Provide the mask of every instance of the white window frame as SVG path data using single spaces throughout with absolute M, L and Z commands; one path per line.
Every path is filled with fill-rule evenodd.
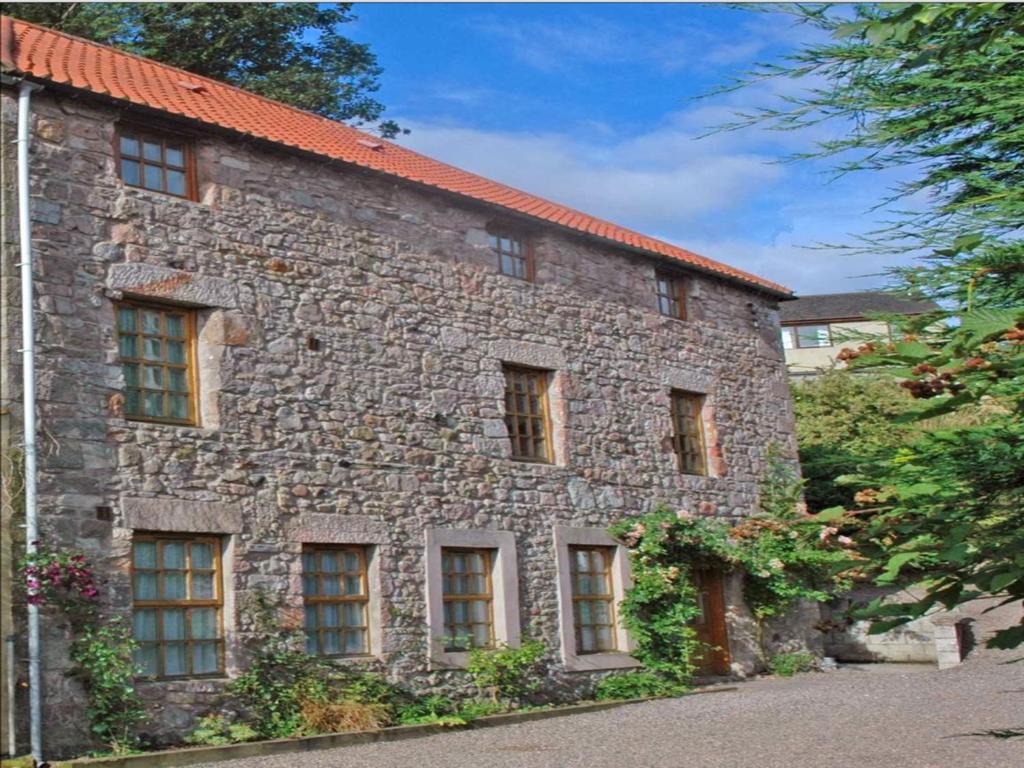
M 491 579 L 492 593 L 493 631 L 495 644 L 518 647 L 520 643 L 519 589 L 515 537 L 511 531 L 449 529 L 428 527 L 425 531 L 425 582 L 430 669 L 466 668 L 469 661 L 469 651 L 446 651 L 443 601 L 442 548 L 476 548 L 493 550 Z
M 627 548 L 612 538 L 604 528 L 580 528 L 564 526 L 555 526 L 553 531 L 557 578 L 561 654 L 566 671 L 594 671 L 640 667 L 640 663 L 628 653 L 634 649 L 635 645 L 622 623 L 619 605 L 632 585 Z M 611 569 L 612 587 L 615 606 L 616 645 L 619 650 L 589 654 L 577 654 L 576 649 L 576 637 L 572 595 L 571 563 L 569 548 L 574 546 L 597 547 L 607 547 L 613 550 Z

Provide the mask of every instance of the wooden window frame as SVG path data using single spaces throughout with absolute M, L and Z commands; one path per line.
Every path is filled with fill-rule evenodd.
M 177 419 L 170 416 L 153 417 L 142 414 L 128 414 L 126 409 L 127 399 L 123 410 L 124 418 L 132 421 L 189 426 L 198 426 L 199 402 L 199 385 L 197 360 L 197 321 L 195 308 L 167 303 L 126 298 L 113 303 L 115 338 L 119 365 L 132 364 L 139 366 L 140 376 L 144 365 L 160 365 L 166 371 L 167 367 L 185 368 L 188 391 L 189 412 L 185 419 Z M 134 335 L 138 341 L 147 335 L 142 332 L 141 319 L 134 334 L 121 333 L 119 309 L 123 307 L 131 308 L 140 312 L 148 310 L 162 313 L 160 338 L 164 344 L 169 337 L 165 334 L 166 322 L 163 318 L 163 313 L 172 312 L 185 315 L 185 343 L 186 351 L 184 364 L 170 363 L 165 359 L 159 361 L 147 360 L 143 357 L 126 358 L 121 356 L 120 339 L 122 335 Z M 125 389 L 137 389 L 140 394 L 140 412 L 142 408 L 142 395 L 148 388 L 141 386 L 141 377 L 137 387 L 129 387 L 126 382 Z M 171 389 L 161 389 L 165 396 Z M 136 351 L 141 354 L 143 350 L 141 346 Z
M 125 186 L 195 202 L 198 198 L 197 166 L 193 138 L 166 130 L 129 123 L 118 124 L 114 133 L 113 146 L 117 177 Z M 143 165 L 147 163 L 143 156 L 143 143 L 146 139 L 152 143 L 161 143 L 161 163 L 148 162 L 149 165 L 158 165 L 162 170 L 163 189 L 157 190 L 143 185 L 145 177 Z M 121 147 L 121 141 L 124 136 L 137 139 L 140 143 L 140 154 L 136 157 L 140 167 L 140 184 L 135 184 L 125 181 L 123 174 L 122 159 L 136 160 L 134 156 L 124 156 Z M 167 169 L 184 171 L 185 179 L 185 194 L 179 194 L 167 190 Z M 167 143 L 178 143 L 182 144 L 183 166 L 168 165 L 166 161 Z
M 484 646 L 470 646 L 480 648 L 494 648 L 496 644 L 494 609 L 494 584 L 493 579 L 494 549 L 480 547 L 457 547 L 442 546 L 440 550 L 441 566 L 441 584 L 442 618 L 446 653 L 467 651 L 470 649 L 456 644 L 458 636 L 448 631 L 450 626 L 453 630 L 456 625 L 448 623 L 446 619 L 447 606 L 454 602 L 471 602 L 485 601 L 487 605 L 487 623 L 489 638 L 488 644 Z M 487 591 L 483 594 L 462 594 L 450 595 L 444 592 L 445 577 L 457 573 L 453 571 L 445 571 L 445 556 L 450 553 L 474 554 L 481 557 L 484 563 L 483 572 Z M 471 626 L 480 622 L 470 622 Z
M 655 288 L 656 302 L 659 313 L 663 316 L 678 320 L 686 320 L 688 315 L 687 308 L 687 282 L 685 278 L 661 270 L 655 272 Z M 675 312 L 664 312 L 662 305 L 662 299 L 667 300 Z M 662 290 L 662 283 L 667 283 L 668 287 L 667 293 Z
M 577 656 L 618 652 L 618 629 L 615 606 L 615 594 L 612 571 L 615 554 L 615 547 L 609 546 L 580 545 L 568 545 L 568 552 L 570 571 L 570 583 L 573 618 L 573 624 L 575 632 L 575 652 Z M 579 552 L 587 552 L 588 562 L 592 568 L 593 554 L 596 550 L 602 552 L 605 568 L 601 571 L 591 570 L 584 572 L 592 577 L 596 574 L 600 574 L 606 591 L 601 594 L 579 594 L 577 590 L 577 578 L 580 574 L 576 557 Z M 592 650 L 583 650 L 582 634 L 585 627 L 597 628 L 606 627 L 611 641 L 611 646 Z M 584 602 L 605 602 L 607 609 L 608 623 L 594 623 L 583 625 L 579 605 Z
M 133 533 L 132 542 L 130 575 L 132 587 L 132 602 L 133 620 L 136 609 L 149 609 L 157 611 L 157 641 L 135 641 L 142 647 L 155 645 L 158 649 L 159 674 L 152 676 L 142 676 L 145 680 L 180 680 L 224 677 L 225 670 L 224 596 L 222 558 L 222 538 L 216 535 L 150 532 Z M 138 571 L 156 572 L 159 594 L 162 590 L 164 574 L 167 569 L 162 568 L 162 551 L 161 542 L 182 541 L 189 545 L 193 543 L 207 544 L 211 547 L 213 569 L 197 569 L 213 573 L 214 597 L 209 599 L 139 600 L 135 598 L 135 576 Z M 187 673 L 180 675 L 166 675 L 166 647 L 169 643 L 163 640 L 163 610 L 180 609 L 185 611 L 185 639 L 179 642 L 184 643 Z M 212 640 L 205 638 L 194 640 L 191 635 L 191 612 L 192 608 L 216 608 L 216 638 Z M 192 645 L 199 642 L 214 642 L 217 650 L 217 670 L 212 672 L 192 674 Z M 135 545 L 139 542 L 153 542 L 157 548 L 157 569 L 140 569 L 135 566 Z M 187 594 L 191 594 L 193 573 L 191 549 L 188 545 L 185 573 Z
M 535 260 L 534 247 L 531 239 L 524 234 L 513 230 L 497 227 L 486 230 L 490 239 L 497 239 L 498 244 L 490 243 L 490 247 L 497 259 L 498 273 L 502 275 L 526 282 L 535 282 Z M 522 276 L 507 272 L 503 269 L 503 258 L 504 254 L 513 259 L 520 259 L 523 263 L 524 275 Z M 503 251 L 499 245 L 502 238 L 518 242 L 520 246 L 520 256 Z
M 340 579 L 354 574 L 341 569 L 336 573 L 319 570 L 307 572 L 303 561 L 303 606 L 317 606 L 316 650 L 313 654 L 325 658 L 351 658 L 371 656 L 369 559 L 366 545 L 331 544 L 305 544 L 302 550 L 302 555 L 313 554 L 317 559 L 317 567 L 319 568 L 319 555 L 324 552 L 355 553 L 359 561 L 359 572 L 361 591 L 360 595 L 324 595 L 322 587 L 324 577 L 334 576 Z M 363 631 L 364 641 L 364 649 L 357 653 L 324 653 L 323 632 L 335 629 L 340 633 L 352 629 L 351 625 L 339 624 L 336 628 L 325 628 L 322 619 L 323 605 L 341 605 L 355 603 L 362 605 L 362 625 L 353 628 Z M 316 576 L 318 583 L 318 595 L 307 595 L 304 587 L 305 579 L 311 575 Z M 308 638 L 309 633 L 304 624 L 303 630 Z
M 548 392 L 551 381 L 551 371 L 519 365 L 503 364 L 503 372 L 505 379 L 505 421 L 509 436 L 513 460 L 533 463 L 554 464 L 553 430 L 550 415 Z M 509 408 L 509 397 L 515 402 L 515 392 L 514 387 L 515 377 L 535 377 L 538 383 L 538 402 L 540 409 L 539 415 L 529 411 L 523 413 Z M 515 426 L 519 417 L 525 418 L 531 426 L 526 437 L 532 442 L 534 434 L 532 424 L 539 419 L 544 429 L 544 456 L 521 454 L 517 452 L 521 436 Z
M 680 390 L 671 390 L 672 445 L 677 459 L 678 471 L 683 474 L 698 476 L 708 476 L 707 448 L 703 414 L 706 395 Z M 699 466 L 695 468 L 687 465 L 687 453 L 684 449 L 684 441 L 686 437 L 697 440 L 699 447 Z M 693 419 L 697 429 L 692 432 L 685 430 L 685 421 L 691 417 L 682 410 L 688 400 L 696 404 L 696 415 Z

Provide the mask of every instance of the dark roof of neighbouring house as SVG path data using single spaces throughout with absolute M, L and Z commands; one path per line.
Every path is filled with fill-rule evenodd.
M 120 102 L 156 110 L 358 166 L 482 202 L 649 255 L 672 259 L 701 270 L 786 298 L 792 293 L 784 286 L 648 236 L 446 164 L 340 123 L 192 73 L 40 26 L 5 16 L 1 19 L 3 69 L 34 78 L 100 95 Z
M 794 300 L 782 303 L 779 308 L 780 320 L 784 324 L 813 321 L 829 321 L 865 319 L 868 315 L 879 314 L 888 314 L 911 315 L 922 314 L 938 308 L 933 302 L 910 300 L 881 291 L 862 291 L 858 292 L 799 296 Z

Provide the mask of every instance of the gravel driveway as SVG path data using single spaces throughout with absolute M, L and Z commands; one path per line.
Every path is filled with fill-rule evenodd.
M 631 705 L 606 711 L 471 731 L 458 731 L 425 738 L 217 763 L 218 768 L 557 768 L 1024 768 L 1024 740 L 978 734 L 986 731 L 1024 727 L 1024 663 L 1008 664 L 989 659 L 974 661 L 948 671 L 918 665 L 866 665 L 786 679 L 765 679 L 742 684 L 734 691 Z

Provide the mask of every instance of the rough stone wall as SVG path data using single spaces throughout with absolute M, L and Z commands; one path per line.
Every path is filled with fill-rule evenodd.
M 33 214 L 37 264 L 40 415 L 50 449 L 41 464 L 40 500 L 46 537 L 85 549 L 103 569 L 103 603 L 113 612 L 128 612 L 131 528 L 172 526 L 191 531 L 222 509 L 232 538 L 226 564 L 228 667 L 237 670 L 251 621 L 243 607 L 261 587 L 283 596 L 282 617 L 299 615 L 301 535 L 312 527 L 356 532 L 378 549 L 382 603 L 381 669 L 420 686 L 464 685 L 464 673 L 428 669 L 422 558 L 426 526 L 508 529 L 517 537 L 522 631 L 558 648 L 553 525 L 598 526 L 662 503 L 704 514 L 738 517 L 755 510 L 766 449 L 774 441 L 796 455 L 775 304 L 764 296 L 694 272 L 688 321 L 665 319 L 653 307 L 655 261 L 523 223 L 537 253 L 535 284 L 498 275 L 484 228 L 507 220 L 493 210 L 386 178 L 212 134 L 197 136 L 199 202 L 124 187 L 116 177 L 112 145 L 118 110 L 87 100 L 60 98 L 46 91 L 34 98 Z M 117 416 L 121 386 L 111 302 L 124 292 L 198 303 L 202 426 L 185 427 L 131 422 Z M 552 404 L 560 446 L 555 466 L 511 462 L 504 425 L 502 361 L 559 366 Z M 712 476 L 679 475 L 670 443 L 669 388 L 707 391 Z M 82 741 L 81 709 L 72 683 L 63 676 L 65 648 L 56 629 L 46 638 L 47 734 L 56 750 Z M 187 728 L 197 710 L 212 702 L 223 680 L 143 683 L 165 735 Z M 587 686 L 588 675 L 559 673 L 553 675 L 562 686 Z M 15 108 L 4 92 L 5 122 Z

